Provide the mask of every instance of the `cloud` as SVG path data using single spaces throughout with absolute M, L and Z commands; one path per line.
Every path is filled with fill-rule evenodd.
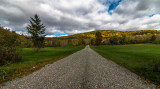
M 65 36 L 69 36 L 67 34 L 61 33 L 56 33 L 52 35 L 47 35 L 44 37 L 56 37 Z
M 29 25 L 29 19 L 35 15 L 33 14 L 37 14 L 41 17 L 42 22 L 46 27 L 46 34 L 49 36 L 54 36 L 52 35 L 56 33 L 63 34 L 67 34 L 67 35 L 96 30 L 119 30 L 123 31 L 134 30 L 144 30 L 148 29 L 159 30 L 160 25 L 158 19 L 160 19 L 160 5 L 159 7 L 160 1 L 158 0 L 105 0 L 0 0 L 0 24 L 5 27 L 12 28 L 12 30 L 14 30 L 18 32 L 25 32 L 26 34 L 26 27 L 28 23 Z
M 47 35 L 44 37 L 57 37 L 54 35 Z

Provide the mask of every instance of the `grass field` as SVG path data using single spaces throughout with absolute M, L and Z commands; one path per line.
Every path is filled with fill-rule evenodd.
M 50 47 L 41 49 L 38 53 L 37 53 L 30 48 L 24 48 L 22 52 L 23 56 L 22 60 L 19 62 L 11 64 L 3 65 L 5 66 L 0 66 L 0 83 L 1 83 L 8 80 L 12 79 L 16 77 L 20 77 L 25 74 L 28 74 L 40 68 L 49 63 L 53 63 L 53 62 L 58 60 L 71 54 L 79 50 L 84 48 L 84 46 L 81 46 L 77 47 L 54 47 L 56 48 Z
M 106 58 L 114 61 L 118 64 L 119 64 L 125 67 L 139 75 L 145 78 L 150 80 L 154 83 L 160 85 L 160 72 L 153 72 L 153 64 L 154 66 L 155 62 L 160 61 L 160 45 L 152 44 L 133 44 L 131 45 L 114 45 L 96 46 L 91 46 L 92 50 L 93 49 L 101 55 Z

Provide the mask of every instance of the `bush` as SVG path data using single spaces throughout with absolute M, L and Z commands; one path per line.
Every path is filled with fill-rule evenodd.
M 9 63 L 12 62 L 16 62 L 22 59 L 22 57 L 20 53 L 21 53 L 22 41 L 22 37 L 19 35 L 15 33 L 17 32 L 12 31 L 12 32 L 7 29 L 5 29 L 1 27 L 0 28 L 0 65 L 4 65 L 9 62 Z
M 13 47 L 4 47 L 0 46 L 0 65 L 4 65 L 9 62 L 16 62 L 21 60 L 22 58 L 21 53 L 20 55 L 21 51 L 19 48 Z

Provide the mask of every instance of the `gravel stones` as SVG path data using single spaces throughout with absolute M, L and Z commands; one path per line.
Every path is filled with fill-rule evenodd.
M 3 86 L 2 89 L 155 89 L 155 85 L 146 83 L 146 81 L 140 78 L 140 77 L 126 69 L 109 60 L 107 60 L 95 52 L 88 46 L 86 46 L 86 48 L 71 55 L 58 61 L 51 64 L 47 65 L 39 70 L 27 76 L 21 77 L 23 78 L 18 78 L 11 81 L 5 83 L 6 86 Z

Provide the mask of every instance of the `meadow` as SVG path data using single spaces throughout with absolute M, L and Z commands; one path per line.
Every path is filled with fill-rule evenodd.
M 108 45 L 96 46 L 92 46 L 90 47 L 104 57 L 117 63 L 118 64 L 123 66 L 145 79 L 150 81 L 156 84 L 160 85 L 160 72 L 155 72 L 153 71 L 154 65 L 155 63 L 160 62 L 160 45 L 152 44 L 132 44 L 128 45 Z
M 1 66 L 0 67 L 0 83 L 4 82 L 8 80 L 10 80 L 16 77 L 21 77 L 22 75 L 26 75 L 31 73 L 32 72 L 38 69 L 39 69 L 47 64 L 52 63 L 69 55 L 84 48 L 84 46 L 79 46 L 75 47 L 72 46 L 68 47 L 50 47 L 42 48 L 39 52 L 35 52 L 32 48 L 23 48 L 22 53 L 22 60 L 18 62 L 14 63 L 9 63 L 5 65 Z

